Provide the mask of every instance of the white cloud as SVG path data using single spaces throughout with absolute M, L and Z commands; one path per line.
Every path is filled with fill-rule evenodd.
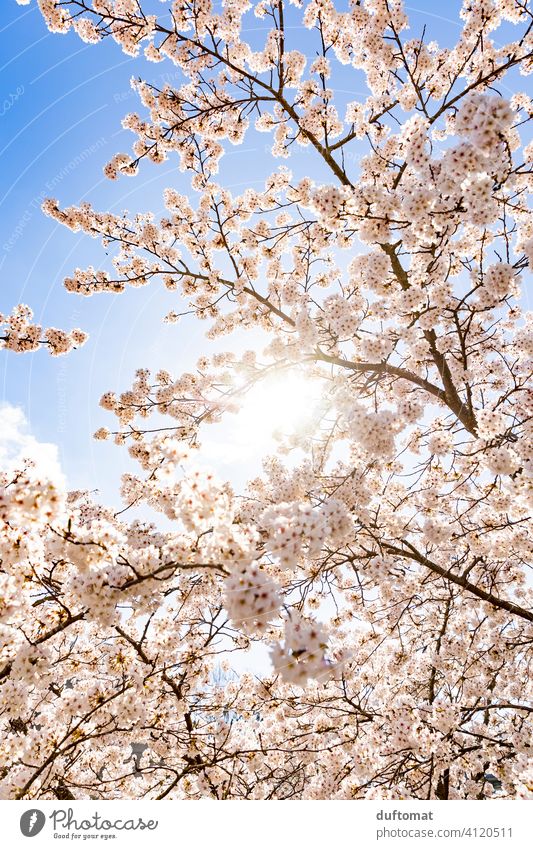
M 20 468 L 24 459 L 31 459 L 36 463 L 39 474 L 63 485 L 65 481 L 60 465 L 58 447 L 52 443 L 39 442 L 30 431 L 29 424 L 23 410 L 19 407 L 5 403 L 0 405 L 0 470 L 9 471 Z

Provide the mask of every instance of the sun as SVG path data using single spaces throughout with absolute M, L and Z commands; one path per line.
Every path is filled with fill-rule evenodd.
M 276 453 L 284 446 L 283 454 L 290 452 L 295 460 L 299 453 L 292 450 L 297 447 L 290 439 L 316 427 L 326 409 L 325 394 L 326 385 L 324 380 L 306 374 L 298 367 L 283 369 L 257 380 L 255 384 L 241 394 L 239 410 L 223 416 L 222 420 L 205 430 L 201 443 L 202 457 L 216 469 L 229 476 L 233 484 L 238 486 L 249 480 L 250 476 L 260 472 L 262 459 L 268 455 Z M 285 455 L 284 463 L 290 463 L 289 457 Z
M 285 370 L 260 380 L 246 393 L 240 410 L 235 416 L 235 437 L 242 437 L 247 442 L 251 435 L 257 444 L 272 442 L 280 435 L 287 436 L 293 434 L 311 422 L 315 417 L 323 396 L 323 387 L 320 380 L 306 376 L 302 372 Z

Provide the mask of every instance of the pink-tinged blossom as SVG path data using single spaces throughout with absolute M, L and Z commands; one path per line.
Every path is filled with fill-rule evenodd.
M 455 43 L 444 46 L 410 26 L 401 0 L 257 2 L 174 1 L 157 15 L 140 0 L 39 0 L 49 30 L 74 34 L 87 44 L 106 39 L 130 57 L 139 55 L 172 71 L 163 86 L 135 76 L 130 83 L 138 105 L 122 119 L 133 143 L 103 166 L 113 182 L 168 161 L 180 168 L 179 180 L 164 191 L 159 214 L 45 200 L 44 214 L 102 247 L 110 260 L 72 269 L 63 284 L 69 293 L 106 298 L 138 287 L 161 286 L 172 301 L 164 321 L 202 320 L 206 339 L 195 366 L 148 370 L 137 363 L 131 385 L 104 391 L 95 439 L 114 441 L 127 457 L 118 506 L 106 507 L 85 490 L 66 493 L 30 466 L 0 477 L 0 669 L 2 798 L 436 799 L 531 798 L 533 791 L 530 757 L 532 587 L 530 579 L 533 452 L 533 314 L 525 309 L 526 277 L 533 261 L 533 226 L 528 205 L 533 147 L 526 139 L 532 100 L 509 86 L 532 72 L 530 20 L 521 0 L 464 2 Z M 239 487 L 221 479 L 204 462 L 211 424 L 235 422 L 251 391 L 259 399 L 257 417 L 281 423 L 259 473 Z M 86 342 L 83 331 L 40 327 L 26 305 L 0 317 L 1 346 L 17 353 L 46 347 L 56 356 Z M 224 155 L 249 139 L 252 126 L 261 135 L 272 170 L 245 185 L 226 185 Z M 295 426 L 270 387 L 294 378 L 321 388 Z M 262 648 L 266 661 L 254 674 L 233 672 L 251 661 Z

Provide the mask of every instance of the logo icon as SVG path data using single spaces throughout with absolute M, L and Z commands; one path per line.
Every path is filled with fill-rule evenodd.
M 30 809 L 23 814 L 20 819 L 20 829 L 23 835 L 27 837 L 33 837 L 40 833 L 44 826 L 46 821 L 45 815 L 41 810 L 35 809 Z

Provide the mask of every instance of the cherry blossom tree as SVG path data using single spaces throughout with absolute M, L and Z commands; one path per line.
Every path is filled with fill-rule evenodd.
M 139 465 L 122 479 L 123 510 L 114 514 L 82 492 L 61 493 L 34 469 L 3 476 L 0 589 L 1 635 L 2 786 L 4 798 L 478 799 L 531 797 L 531 679 L 533 603 L 528 563 L 531 553 L 532 396 L 533 314 L 523 311 L 522 288 L 533 253 L 533 221 L 527 207 L 533 149 L 525 134 L 533 103 L 516 85 L 533 70 L 533 16 L 523 0 L 464 0 L 457 44 L 441 48 L 429 32 L 414 33 L 400 0 L 367 0 L 335 5 L 329 0 L 226 0 L 176 0 L 163 5 L 135 0 L 38 0 L 48 28 L 59 33 L 73 29 L 87 43 L 111 38 L 126 54 L 172 65 L 183 77 L 176 87 L 134 80 L 141 111 L 123 119 L 135 137 L 132 152 L 117 154 L 104 171 L 113 180 L 175 156 L 192 183 L 188 194 L 165 190 L 166 217 L 102 213 L 87 203 L 64 208 L 50 198 L 43 211 L 71 229 L 98 238 L 113 255 L 113 270 L 75 269 L 64 286 L 84 296 L 157 284 L 177 293 L 171 323 L 185 311 L 207 322 L 206 351 L 191 374 L 138 369 L 132 388 L 100 400 L 117 423 L 98 429 L 98 439 L 113 438 Z M 305 426 L 280 439 L 279 448 L 242 492 L 217 478 L 202 462 L 201 442 L 208 425 L 236 411 L 250 389 L 289 372 L 319 385 L 322 401 Z M 262 189 L 233 194 L 216 177 L 225 150 L 257 130 L 272 138 L 272 173 Z M 269 645 L 272 669 L 264 674 L 232 674 L 232 656 L 257 643 Z M 212 353 L 208 341 L 248 328 L 251 350 Z M 339 105 L 334 81 L 366 79 L 367 97 Z M 292 177 L 303 154 L 321 180 Z M 262 21 L 261 44 L 244 39 L 254 15 Z M 137 507 L 150 512 L 153 522 L 130 518 Z
M 33 312 L 30 307 L 24 304 L 18 304 L 9 315 L 0 313 L 0 348 L 20 353 L 30 352 L 46 347 L 53 356 L 59 356 L 83 345 L 87 339 L 87 334 L 78 328 L 68 332 L 51 327 L 45 329 L 32 321 L 33 317 Z

